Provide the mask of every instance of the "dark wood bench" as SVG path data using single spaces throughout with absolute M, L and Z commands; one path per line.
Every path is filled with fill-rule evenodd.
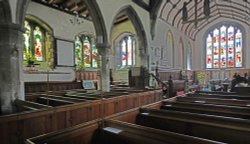
M 19 112 L 20 112 L 32 110 L 36 110 L 44 108 L 48 108 L 52 106 L 49 106 L 37 103 L 26 101 L 17 99 L 17 100 L 14 101 L 15 106 L 16 105 L 18 113 Z
M 101 97 L 100 98 L 96 97 L 85 96 L 81 95 L 73 94 L 65 94 L 64 97 L 76 98 L 79 99 L 92 100 L 99 100 Z
M 165 101 L 167 102 L 163 102 L 163 104 L 161 107 L 161 109 L 168 110 L 178 111 L 187 112 L 197 113 L 206 114 L 217 115 L 222 116 L 235 117 L 239 118 L 250 119 L 250 108 L 246 107 L 230 106 L 223 105 L 205 104 L 193 103 L 177 102 L 173 102 Z
M 27 139 L 26 139 L 25 143 L 28 144 L 90 144 L 92 140 L 92 137 L 97 129 L 98 129 L 98 122 L 96 121 L 92 121 L 87 123 L 86 123 L 75 126 L 68 128 L 55 132 L 45 134 Z
M 226 99 L 230 99 L 245 100 L 250 100 L 250 96 L 236 95 L 227 95 L 213 94 L 187 94 L 187 97 L 191 97 L 196 98 L 196 97 L 198 98 L 202 97 L 200 98 L 215 98 Z
M 47 97 L 55 99 L 68 101 L 76 103 L 81 102 L 85 102 L 88 100 L 73 98 L 60 96 L 52 95 L 42 94 L 39 96 Z
M 234 92 L 230 92 L 218 91 L 195 91 L 196 94 L 215 94 L 228 95 L 236 95 L 239 93 Z
M 185 135 L 176 133 L 159 130 L 151 128 L 128 123 L 111 120 L 105 120 L 103 124 L 103 128 L 98 129 L 98 122 L 92 122 L 85 124 L 83 124 L 62 130 L 58 132 L 55 132 L 27 139 L 25 144 L 53 144 L 57 143 L 64 144 L 70 144 L 68 143 L 75 144 L 85 143 L 100 144 L 170 144 L 168 143 L 175 144 L 185 143 L 196 144 L 223 144 L 223 143 Z
M 220 105 L 224 105 L 239 106 L 249 107 L 250 105 L 250 101 L 242 100 L 237 100 L 227 99 L 211 98 L 204 98 L 198 97 L 200 98 L 186 97 L 177 97 L 177 101 L 179 102 L 183 102 L 198 103 L 207 103 Z
M 100 134 L 100 138 L 95 138 L 99 140 L 97 143 L 100 144 L 100 143 L 105 144 L 170 144 L 168 143 L 175 144 L 185 143 L 196 144 L 204 144 L 221 143 L 219 142 L 213 141 L 186 135 L 165 131 L 160 130 L 142 126 L 137 125 L 129 123 L 111 120 L 109 120 L 104 122 L 104 128 L 101 129 Z
M 237 143 L 235 144 L 242 143 L 250 143 L 250 136 L 249 138 L 250 130 L 250 122 L 249 120 L 233 118 L 217 116 L 208 115 L 183 112 L 169 111 L 165 110 L 147 109 L 141 109 L 141 113 L 137 117 L 137 121 L 136 123 L 141 125 L 173 132 L 204 138 L 222 142 L 231 143 Z
M 54 107 L 55 106 L 59 106 L 63 105 L 74 104 L 75 102 L 63 100 L 52 98 L 51 98 L 48 96 L 44 97 L 38 97 L 37 99 L 37 103 L 40 103 L 45 105 L 49 105 Z

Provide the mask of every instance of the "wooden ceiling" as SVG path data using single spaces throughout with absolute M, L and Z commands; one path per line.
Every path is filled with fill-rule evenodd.
M 79 17 L 83 17 L 83 18 L 91 20 L 92 18 L 91 19 L 90 13 L 85 3 L 84 4 L 84 0 L 33 0 L 31 1 L 37 2 L 44 5 L 60 10 L 70 14 L 77 15 L 79 15 Z
M 188 20 L 194 20 L 195 18 L 195 0 L 165 0 L 162 7 L 160 11 L 160 18 L 169 24 L 177 28 L 182 31 L 191 38 L 195 39 L 199 31 L 203 29 L 205 26 L 214 21 L 221 18 L 227 18 L 232 19 L 250 26 L 250 0 L 210 0 L 210 12 L 211 12 L 209 17 L 205 18 L 204 17 L 204 12 L 203 8 L 204 0 L 197 0 L 197 17 L 200 18 L 204 18 L 203 20 L 198 21 L 196 26 L 195 22 L 184 23 L 182 19 L 182 11 L 183 3 L 187 1 Z
M 92 18 L 89 11 L 87 6 L 84 2 L 84 0 L 31 0 L 33 1 L 50 7 L 53 8 L 57 9 L 70 14 L 76 15 L 76 14 L 83 18 L 90 20 L 92 20 Z M 115 21 L 114 20 L 114 25 L 116 25 L 126 21 L 129 20 L 127 16 L 126 15 L 122 15 L 118 17 L 117 17 Z

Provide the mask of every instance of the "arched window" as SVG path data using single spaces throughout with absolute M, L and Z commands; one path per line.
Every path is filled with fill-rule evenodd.
M 206 68 L 238 68 L 243 66 L 243 62 L 242 60 L 243 56 L 242 31 L 239 27 L 231 25 L 223 25 L 219 27 L 217 27 L 210 32 L 209 33 L 206 38 Z
M 27 65 L 30 66 L 30 64 L 34 65 L 34 64 L 38 66 L 43 65 L 47 65 L 44 67 L 49 67 L 53 66 L 53 58 L 52 39 L 52 34 L 51 30 L 48 30 L 40 25 L 37 21 L 33 20 L 26 19 L 24 22 L 24 25 L 25 31 L 23 35 L 23 39 L 24 43 L 23 52 L 24 65 L 27 66 Z
M 177 56 L 176 63 L 177 61 L 176 65 L 177 63 L 177 68 L 183 69 L 184 67 L 184 46 L 182 38 L 180 38 L 179 41 L 177 52 L 178 58 Z
M 174 53 L 174 42 L 173 35 L 171 31 L 168 31 L 167 36 L 167 45 L 166 50 L 167 48 L 166 53 L 166 58 L 168 62 L 166 63 L 168 63 L 167 66 L 169 67 L 173 67 L 174 61 L 174 55 L 173 57 Z
M 117 48 L 116 49 L 116 63 L 117 67 L 123 67 L 135 65 L 135 38 L 131 36 L 126 36 L 124 37 L 120 40 Z
M 192 68 L 192 50 L 190 42 L 188 42 L 188 46 L 187 50 L 186 54 L 187 52 L 186 59 L 186 66 L 187 64 L 186 68 L 187 70 L 191 70 Z
M 80 35 L 75 37 L 75 62 L 76 66 L 83 66 L 89 68 L 94 67 L 92 68 L 96 68 L 97 67 L 97 63 L 96 59 L 97 55 L 97 50 L 95 46 L 93 40 L 94 42 L 93 38 L 87 35 L 82 34 Z

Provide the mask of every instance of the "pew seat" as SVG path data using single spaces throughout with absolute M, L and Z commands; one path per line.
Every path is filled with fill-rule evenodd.
M 177 100 L 178 102 L 182 102 L 199 103 L 205 103 L 203 104 L 207 103 L 211 104 L 224 105 L 239 106 L 248 107 L 250 106 L 250 101 L 245 100 L 229 99 L 213 98 L 209 98 L 195 97 L 197 98 L 189 97 L 178 97 Z
M 224 116 L 229 117 L 233 117 L 246 119 L 250 119 L 250 108 L 246 107 L 232 106 L 221 105 L 209 104 L 191 103 L 179 102 L 173 102 L 165 101 L 167 102 L 163 102 L 163 104 L 161 107 L 161 109 L 167 110 L 178 111 L 195 113 L 206 114 Z
M 187 112 L 180 112 L 163 110 L 149 109 L 145 108 L 141 109 L 141 113 L 137 117 L 136 123 L 140 125 L 159 129 L 188 135 L 208 139 L 228 143 L 243 143 L 250 142 L 250 136 L 249 138 L 250 128 L 250 122 L 249 120 L 234 118 L 227 117 L 217 116 L 202 114 L 198 114 Z

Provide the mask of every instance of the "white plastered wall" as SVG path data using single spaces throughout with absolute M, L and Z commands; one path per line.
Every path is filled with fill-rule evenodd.
M 71 18 L 74 22 L 74 16 L 55 9 L 50 8 L 46 6 L 30 1 L 29 5 L 28 6 L 26 14 L 34 16 L 40 19 L 47 24 L 53 29 L 53 34 L 54 38 L 56 38 L 60 39 L 74 42 L 74 37 L 78 34 L 82 32 L 88 33 L 91 34 L 95 34 L 95 30 L 92 22 L 87 20 L 82 19 L 84 22 L 78 25 L 79 24 L 72 24 L 70 21 Z M 75 78 L 74 67 L 57 67 L 51 71 L 49 76 L 49 80 L 52 81 L 73 81 Z M 26 82 L 43 81 L 47 81 L 47 73 L 45 72 L 34 72 L 30 73 L 24 72 L 24 81 Z
M 179 67 L 179 55 L 180 57 L 179 50 L 180 52 L 179 47 L 180 38 L 182 39 L 183 43 L 184 50 L 183 55 L 184 62 L 183 64 L 184 70 L 186 66 L 186 59 L 188 44 L 189 41 L 190 43 L 193 54 L 194 52 L 194 41 L 185 35 L 183 32 L 168 24 L 167 22 L 160 18 L 158 18 L 156 24 L 156 35 L 154 39 L 151 44 L 151 63 L 153 67 L 156 63 L 156 61 L 160 61 L 160 57 L 159 57 L 154 53 L 156 48 L 164 48 L 164 50 L 166 49 L 171 52 L 173 50 L 169 50 L 169 48 L 167 45 L 167 34 L 170 30 L 173 35 L 174 47 L 173 54 L 169 53 L 167 55 L 168 59 L 173 61 L 173 63 L 172 65 L 170 60 L 167 66 L 163 66 L 159 65 L 159 68 L 164 69 L 183 69 Z

